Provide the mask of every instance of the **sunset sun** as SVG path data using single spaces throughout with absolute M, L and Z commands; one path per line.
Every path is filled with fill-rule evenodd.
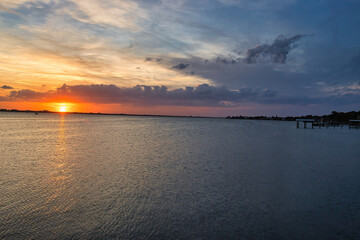
M 58 105 L 58 112 L 64 113 L 69 111 L 69 105 L 66 103 L 62 103 Z
M 67 107 L 65 106 L 60 106 L 59 108 L 59 112 L 67 112 Z

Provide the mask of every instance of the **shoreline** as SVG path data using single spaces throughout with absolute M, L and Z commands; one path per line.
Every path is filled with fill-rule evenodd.
M 60 114 L 68 114 L 89 115 L 94 115 L 115 116 L 129 116 L 150 117 L 165 117 L 186 118 L 219 118 L 223 119 L 226 117 L 216 117 L 206 116 L 178 115 L 167 115 L 137 114 L 116 113 L 105 113 L 97 112 L 99 113 L 87 112 L 60 112 L 44 110 L 38 111 L 28 110 L 24 110 L 10 109 L 12 110 L 6 109 L 0 109 L 0 113 L 3 112 L 24 113 L 30 113 L 37 114 L 41 113 Z

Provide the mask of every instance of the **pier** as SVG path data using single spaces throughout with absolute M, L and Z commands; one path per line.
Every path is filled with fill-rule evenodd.
M 310 123 L 311 123 L 311 128 L 315 127 L 314 126 L 315 119 L 296 119 L 296 127 L 299 128 L 300 128 L 300 123 L 304 123 L 302 124 L 304 129 L 307 128 L 307 124 Z
M 349 129 L 354 128 L 355 129 L 359 129 L 360 127 L 360 120 L 350 120 L 349 123 Z
M 360 120 L 350 120 L 347 122 L 337 122 L 331 121 L 327 119 L 315 120 L 317 119 L 296 119 L 296 128 L 304 128 L 304 129 L 308 128 L 309 123 L 311 127 L 313 130 L 314 126 L 319 128 L 324 127 L 326 128 L 331 127 L 336 128 L 334 127 L 339 127 L 342 129 L 344 125 L 348 125 L 349 129 L 359 129 L 360 127 Z

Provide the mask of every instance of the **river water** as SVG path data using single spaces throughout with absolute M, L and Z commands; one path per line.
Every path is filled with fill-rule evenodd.
M 202 118 L 116 116 L 92 115 L 13 113 L 1 112 L 0 117 L 0 239 L 360 239 L 360 131 L 352 129 L 296 129 L 294 122 L 237 120 Z

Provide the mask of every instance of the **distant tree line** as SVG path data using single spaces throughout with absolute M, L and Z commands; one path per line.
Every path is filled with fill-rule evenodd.
M 338 123 L 346 123 L 350 120 L 360 120 L 360 111 L 356 112 L 357 111 L 345 112 L 340 112 L 332 111 L 331 114 L 327 115 L 318 116 L 318 115 L 294 116 L 281 117 L 275 116 L 267 117 L 269 116 L 227 116 L 226 119 L 243 119 L 264 120 L 268 120 L 289 121 L 294 121 L 297 119 L 314 119 L 319 122 L 321 121 L 325 122 Z M 30 110 L 5 109 L 0 109 L 0 112 L 17 112 L 40 113 L 56 113 L 56 112 L 45 110 L 38 111 Z M 75 112 L 71 112 L 71 114 L 90 114 L 113 115 L 118 115 L 141 116 L 155 116 L 172 117 L 176 116 L 164 115 L 141 115 L 125 114 L 121 113 L 117 114 L 105 113 L 89 113 Z M 177 116 L 180 117 L 190 117 L 188 116 Z
M 339 112 L 333 111 L 328 115 L 324 115 L 320 116 L 316 115 L 296 116 L 296 117 L 291 116 L 283 117 L 274 116 L 270 117 L 264 116 L 228 116 L 225 118 L 230 119 L 242 119 L 263 120 L 270 120 L 289 121 L 294 121 L 297 119 L 314 119 L 317 121 L 326 121 L 336 123 L 334 122 L 341 123 L 345 123 L 350 121 L 348 120 L 360 120 L 360 111 L 356 112 L 357 111 L 345 112 Z

